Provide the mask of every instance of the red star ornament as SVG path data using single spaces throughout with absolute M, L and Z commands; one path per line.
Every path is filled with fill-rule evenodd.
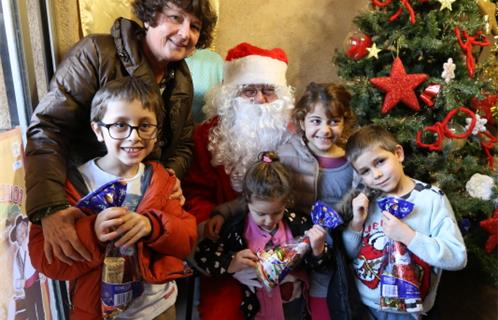
M 429 78 L 427 74 L 407 74 L 400 58 L 398 56 L 394 61 L 391 70 L 390 77 L 385 77 L 373 78 L 369 80 L 373 85 L 384 92 L 387 92 L 381 111 L 383 113 L 387 113 L 396 105 L 401 102 L 403 103 L 415 111 L 420 111 L 420 106 L 414 91 L 415 88 Z
M 484 220 L 480 222 L 480 226 L 485 230 L 486 230 L 489 235 L 489 237 L 486 242 L 485 245 L 485 250 L 487 253 L 491 253 L 495 248 L 498 244 L 498 210 L 497 208 L 494 212 L 492 217 L 488 219 Z

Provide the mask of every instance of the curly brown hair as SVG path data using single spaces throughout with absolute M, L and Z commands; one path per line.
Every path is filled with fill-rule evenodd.
M 213 40 L 213 31 L 217 21 L 217 17 L 215 12 L 211 6 L 209 0 L 135 0 L 132 5 L 133 6 L 134 14 L 144 23 L 148 23 L 152 26 L 156 26 L 156 22 L 155 20 L 157 13 L 162 11 L 168 3 L 172 3 L 178 7 L 195 16 L 201 20 L 202 26 L 198 43 L 197 43 L 196 48 L 200 49 L 209 47 Z
M 341 138 L 336 142 L 343 148 L 348 138 L 356 126 L 356 117 L 350 105 L 351 95 L 344 87 L 344 86 L 332 83 L 317 83 L 311 82 L 307 87 L 301 98 L 300 98 L 292 112 L 292 119 L 299 133 L 304 133 L 300 124 L 304 121 L 306 114 L 312 112 L 317 104 L 322 104 L 329 109 L 327 112 L 330 117 L 342 117 L 344 121 L 344 128 Z

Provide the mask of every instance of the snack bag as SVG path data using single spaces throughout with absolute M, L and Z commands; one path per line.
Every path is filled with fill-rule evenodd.
M 106 245 L 106 250 L 102 274 L 101 291 L 102 313 L 103 319 L 112 319 L 125 310 L 133 299 L 139 296 L 143 293 L 143 283 L 140 278 L 140 273 L 135 248 L 116 247 L 113 240 Z M 87 212 L 94 213 L 98 213 L 106 208 L 122 206 L 126 195 L 126 183 L 116 180 L 105 184 L 87 195 L 78 202 L 76 206 Z
M 381 310 L 403 312 L 421 312 L 423 307 L 420 289 L 420 283 L 418 275 L 412 263 L 411 253 L 403 243 L 389 239 L 386 244 L 384 250 L 384 258 L 386 263 L 381 276 L 380 286 L 381 292 L 380 304 Z M 405 200 L 393 197 L 388 197 L 378 200 L 377 202 L 381 210 L 389 212 L 399 219 L 402 219 L 412 212 L 413 208 L 413 204 Z
M 281 245 L 268 250 L 263 250 L 256 253 L 259 259 L 257 266 L 257 271 L 258 277 L 265 287 L 269 289 L 276 287 L 285 277 L 290 272 L 298 265 L 311 248 L 308 237 L 299 237 L 295 243 Z M 314 224 L 318 224 L 325 228 L 332 230 L 344 222 L 338 213 L 318 200 L 312 207 L 311 217 Z

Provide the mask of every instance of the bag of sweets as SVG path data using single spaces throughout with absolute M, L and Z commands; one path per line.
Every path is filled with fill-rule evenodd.
M 412 262 L 412 254 L 403 243 L 388 239 L 384 248 L 384 256 L 385 266 L 381 275 L 380 288 L 381 292 L 380 301 L 381 310 L 403 312 L 421 312 L 423 308 L 418 274 Z M 388 197 L 377 200 L 377 202 L 382 211 L 387 211 L 399 219 L 403 219 L 412 212 L 414 206 L 411 202 L 395 197 Z
M 300 237 L 293 243 L 277 246 L 271 249 L 259 251 L 257 255 L 259 259 L 257 266 L 257 271 L 258 277 L 264 286 L 268 289 L 276 287 L 285 277 L 292 270 L 298 265 L 311 248 L 308 237 Z M 318 224 L 327 229 L 332 230 L 343 223 L 341 216 L 334 210 L 328 207 L 318 200 L 312 207 L 311 217 L 314 224 Z
M 113 319 L 127 308 L 133 299 L 139 296 L 143 293 L 143 283 L 141 280 L 135 247 L 117 247 L 114 245 L 115 241 L 110 241 L 106 246 L 104 264 L 102 269 L 101 292 L 101 302 L 103 319 Z M 126 195 L 126 183 L 118 180 L 105 184 L 87 195 L 78 202 L 76 206 L 86 212 L 92 214 L 97 214 L 103 210 L 112 207 L 118 207 L 122 206 Z

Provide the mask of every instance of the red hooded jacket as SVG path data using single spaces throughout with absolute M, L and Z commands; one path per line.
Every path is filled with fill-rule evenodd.
M 152 170 L 150 182 L 137 209 L 137 213 L 147 216 L 151 222 L 152 230 L 150 235 L 137 243 L 139 265 L 144 281 L 155 284 L 164 283 L 179 278 L 189 276 L 190 272 L 185 272 L 184 260 L 192 251 L 196 243 L 197 232 L 195 218 L 183 210 L 178 200 L 170 200 L 169 196 L 175 184 L 175 177 L 169 175 L 159 163 L 150 162 L 146 164 L 146 170 Z M 97 215 L 88 215 L 77 220 L 75 226 L 79 239 L 92 255 L 91 261 L 77 262 L 69 265 L 56 259 L 49 265 L 44 254 L 44 239 L 42 227 L 32 223 L 29 240 L 29 251 L 32 263 L 35 268 L 50 278 L 60 280 L 69 280 L 72 307 L 70 318 L 74 320 L 102 319 L 100 297 L 101 277 L 105 246 L 100 243 L 96 236 L 94 229 L 94 222 Z M 66 195 L 71 205 L 75 205 L 82 196 L 71 181 L 66 181 Z

